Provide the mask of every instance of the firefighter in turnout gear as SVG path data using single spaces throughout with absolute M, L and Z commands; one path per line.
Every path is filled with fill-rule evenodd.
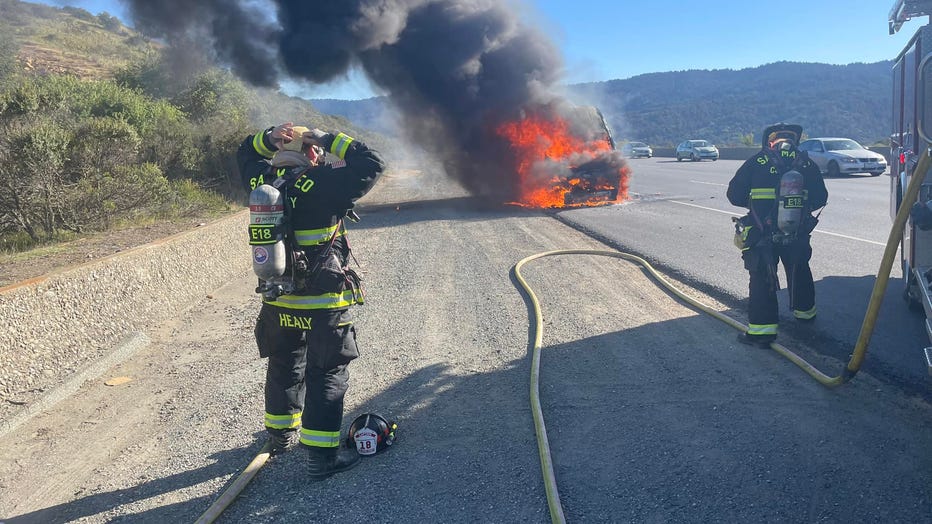
M 777 275 L 778 261 L 783 264 L 791 309 L 795 318 L 805 323 L 816 318 L 815 289 L 809 262 L 811 255 L 810 236 L 819 219 L 811 213 L 825 206 L 828 195 L 820 170 L 805 154 L 797 149 L 802 132 L 801 126 L 781 123 L 767 127 L 763 133 L 761 151 L 743 163 L 729 183 L 727 196 L 732 205 L 748 208 L 749 213 L 736 221 L 735 243 L 741 249 L 744 265 L 749 273 L 749 329 L 738 336 L 740 342 L 768 348 L 777 336 L 779 279 Z
M 343 133 L 331 134 L 286 123 L 247 137 L 238 148 L 237 159 L 243 183 L 250 194 L 250 242 L 263 301 L 254 332 L 260 356 L 268 358 L 265 392 L 265 425 L 276 453 L 299 442 L 308 452 L 310 478 L 321 479 L 354 466 L 359 460 L 358 452 L 340 447 L 344 397 L 348 387 L 348 364 L 358 356 L 356 332 L 348 309 L 364 301 L 358 274 L 347 263 L 351 256 L 345 222 L 347 218 L 359 219 L 352 210 L 356 201 L 372 188 L 386 166 L 377 152 Z M 278 208 L 284 219 L 267 224 L 253 217 Z M 259 268 L 272 263 L 281 263 L 277 271 L 262 273 Z M 284 251 L 269 250 L 278 242 L 284 242 Z M 284 261 L 271 260 L 284 252 Z M 271 195 L 274 201 L 259 203 Z

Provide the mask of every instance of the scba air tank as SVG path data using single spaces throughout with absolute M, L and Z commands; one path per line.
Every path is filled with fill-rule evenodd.
M 250 193 L 249 202 L 250 214 L 249 233 L 250 237 L 249 241 L 252 251 L 254 273 L 261 279 L 267 281 L 283 275 L 286 269 L 286 250 L 281 227 L 284 220 L 284 203 L 282 193 L 270 185 L 264 184 L 259 186 Z
M 778 198 L 777 227 L 784 235 L 791 237 L 795 236 L 799 228 L 802 218 L 804 203 L 804 179 L 802 174 L 795 170 L 790 170 L 783 174 L 780 181 Z

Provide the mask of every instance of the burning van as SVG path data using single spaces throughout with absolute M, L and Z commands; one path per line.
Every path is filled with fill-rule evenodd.
M 519 118 L 501 124 L 497 129 L 497 134 L 508 142 L 517 178 L 515 186 L 516 194 L 513 203 L 523 206 L 549 208 L 602 205 L 626 199 L 629 170 L 620 152 L 616 150 L 614 140 L 601 112 L 593 106 L 576 106 L 564 104 L 559 106 L 549 105 L 523 111 Z

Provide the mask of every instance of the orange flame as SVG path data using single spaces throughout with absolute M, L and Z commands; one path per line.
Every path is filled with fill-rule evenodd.
M 620 167 L 617 181 L 602 177 L 594 181 L 569 174 L 579 163 L 594 159 L 613 150 L 611 144 L 605 139 L 587 140 L 573 135 L 566 121 L 557 117 L 547 118 L 539 114 L 529 114 L 523 120 L 503 123 L 496 131 L 509 142 L 516 161 L 515 167 L 518 174 L 518 200 L 515 204 L 530 207 L 560 207 L 608 204 L 626 198 L 627 166 Z M 617 188 L 617 196 L 608 202 L 604 197 L 585 198 L 581 201 L 568 203 L 567 195 L 575 190 L 581 190 L 585 187 L 590 192 L 612 192 Z M 547 172 L 547 162 L 565 165 L 565 170 L 554 169 L 549 171 L 563 171 L 542 177 L 539 171 Z

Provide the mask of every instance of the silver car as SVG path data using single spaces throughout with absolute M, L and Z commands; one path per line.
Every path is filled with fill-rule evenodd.
M 885 172 L 887 168 L 887 162 L 883 155 L 870 151 L 854 140 L 846 138 L 813 138 L 803 141 L 799 146 L 800 151 L 806 151 L 810 159 L 819 167 L 823 174 L 834 177 L 840 176 L 841 174 L 868 173 L 872 176 L 877 176 Z
M 714 161 L 719 158 L 719 152 L 716 146 L 705 140 L 686 140 L 678 145 L 675 152 L 677 161 L 681 161 L 684 159 L 689 159 L 693 161 L 698 161 L 704 159 L 709 159 Z
M 627 142 L 622 147 L 622 154 L 629 158 L 638 158 L 643 157 L 650 158 L 653 156 L 653 152 L 650 146 L 642 142 L 638 142 Z

